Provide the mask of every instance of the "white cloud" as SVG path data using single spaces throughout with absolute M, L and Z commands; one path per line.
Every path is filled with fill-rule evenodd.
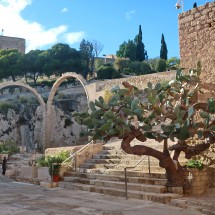
M 70 11 L 67 9 L 69 8 L 64 8 L 60 11 L 63 13 Z
M 34 22 L 23 19 L 21 15 L 21 11 L 25 9 L 27 5 L 31 5 L 32 0 L 0 0 L 0 29 L 4 29 L 4 36 L 20 37 L 26 39 L 26 53 L 30 50 L 37 49 L 41 49 L 45 46 L 50 45 L 56 43 L 63 40 L 59 39 L 65 38 L 66 42 L 67 42 L 71 45 L 72 43 L 79 42 L 83 38 L 84 32 L 67 32 L 68 27 L 66 25 L 62 25 L 58 26 L 48 29 L 41 24 L 35 21 Z
M 65 38 L 66 42 L 70 43 L 71 44 L 79 42 L 84 38 L 85 34 L 83 31 L 81 32 L 77 32 L 69 33 L 65 34 Z
M 126 12 L 126 19 L 129 20 L 131 19 L 133 14 L 135 14 L 135 10 L 130 10 L 132 11 Z

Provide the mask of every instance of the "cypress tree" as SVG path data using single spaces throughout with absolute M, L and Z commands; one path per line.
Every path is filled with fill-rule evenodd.
M 142 34 L 141 25 L 139 25 L 139 32 L 137 37 L 137 41 L 136 54 L 137 61 L 140 61 L 141 62 L 145 60 L 145 47 L 143 42 L 142 41 Z
M 167 54 L 168 52 L 166 43 L 164 37 L 164 36 L 162 33 L 161 42 L 160 57 L 162 59 L 167 60 Z

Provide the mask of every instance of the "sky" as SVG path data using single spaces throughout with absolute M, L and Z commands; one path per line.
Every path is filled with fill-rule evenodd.
M 166 41 L 168 52 L 168 57 L 179 57 L 178 20 L 178 16 L 182 11 L 181 9 L 177 10 L 175 8 L 176 0 L 105 0 L 107 1 L 99 0 L 0 0 L 0 29 L 3 29 L 3 36 L 26 38 L 26 52 L 37 49 L 45 50 L 58 43 L 64 43 L 70 45 L 70 47 L 79 50 L 79 46 L 82 39 L 91 41 L 96 40 L 105 46 L 99 56 L 111 54 L 115 54 L 119 47 L 124 41 L 133 40 L 138 33 L 140 24 L 142 28 L 143 42 L 148 53 L 149 58 L 154 58 L 160 56 L 161 38 L 163 32 Z M 180 3 L 184 3 L 184 12 L 192 9 L 194 1 L 199 6 L 212 1 L 200 0 L 180 0 Z

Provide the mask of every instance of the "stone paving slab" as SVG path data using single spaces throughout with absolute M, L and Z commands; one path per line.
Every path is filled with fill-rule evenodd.
M 17 182 L 9 182 L 5 183 L 3 181 L 0 185 L 0 214 L 3 215 L 74 215 L 164 215 L 168 214 L 181 215 L 189 215 L 193 214 L 198 215 L 203 214 L 196 211 L 189 211 L 185 209 L 163 204 L 147 201 L 135 200 L 131 199 L 127 200 L 118 197 L 108 196 L 96 193 L 92 193 L 75 190 L 68 190 L 60 188 L 45 188 L 35 185 Z
M 10 182 L 14 181 L 14 180 L 3 175 L 0 175 L 0 183 Z

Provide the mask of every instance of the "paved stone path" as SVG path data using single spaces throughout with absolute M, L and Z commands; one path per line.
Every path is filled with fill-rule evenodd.
M 201 215 L 202 213 L 196 211 L 188 210 L 171 206 L 148 201 L 133 200 L 128 200 L 111 196 L 107 196 L 96 193 L 91 193 L 82 191 L 68 190 L 60 188 L 55 188 L 49 189 L 34 185 L 17 182 L 10 182 L 4 183 L 3 181 L 0 185 L 0 214 L 3 215 L 164 215 L 168 214 L 181 215 Z
M 0 176 L 0 183 L 11 182 L 15 181 L 14 180 L 5 176 L 1 175 Z M 1 168 L 0 170 L 1 171 Z M 2 172 L 0 172 L 0 173 L 1 173 Z

